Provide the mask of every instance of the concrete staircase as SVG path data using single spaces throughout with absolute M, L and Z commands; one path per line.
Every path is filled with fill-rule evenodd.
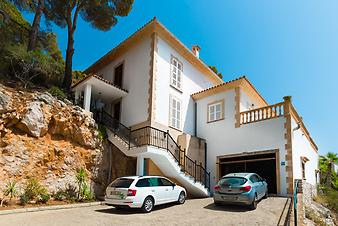
M 107 134 L 108 140 L 118 148 L 126 155 L 132 157 L 139 157 L 148 158 L 152 160 L 160 169 L 166 176 L 174 179 L 178 182 L 184 187 L 185 187 L 188 193 L 195 197 L 209 197 L 209 190 L 206 185 L 196 180 L 196 178 L 188 174 L 183 168 L 169 151 L 164 148 L 156 147 L 150 145 L 134 146 L 130 147 L 130 145 L 125 142 L 125 140 L 120 138 L 117 132 L 107 129 Z

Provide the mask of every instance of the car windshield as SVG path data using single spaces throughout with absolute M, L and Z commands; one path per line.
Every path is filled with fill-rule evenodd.
M 231 185 L 232 186 L 237 185 L 241 185 L 245 184 L 247 180 L 246 178 L 238 177 L 225 177 L 220 180 L 219 184 L 223 186 L 227 186 Z
M 135 180 L 133 179 L 123 178 L 119 178 L 115 180 L 109 185 L 109 187 L 122 188 L 129 188 L 132 183 Z

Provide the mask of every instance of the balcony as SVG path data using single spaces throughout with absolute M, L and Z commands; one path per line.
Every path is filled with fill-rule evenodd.
M 276 118 L 283 117 L 285 113 L 284 108 L 285 110 L 285 102 L 281 102 L 276 104 L 264 107 L 246 111 L 242 112 L 240 112 L 240 125 L 252 123 L 267 120 Z
M 90 111 L 92 106 L 91 101 L 99 100 L 104 103 L 110 103 L 114 100 L 119 99 L 127 95 L 128 91 L 118 86 L 112 82 L 105 79 L 97 75 L 93 74 L 88 76 L 87 76 L 72 86 L 72 89 L 75 93 L 75 99 L 77 104 L 81 104 L 85 110 Z

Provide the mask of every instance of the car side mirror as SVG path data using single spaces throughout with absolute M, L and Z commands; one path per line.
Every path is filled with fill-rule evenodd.
M 177 185 L 174 183 L 171 185 L 174 187 Z

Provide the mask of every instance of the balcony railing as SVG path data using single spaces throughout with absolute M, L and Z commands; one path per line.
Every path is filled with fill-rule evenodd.
M 104 112 L 97 116 L 97 120 L 111 130 L 126 143 L 129 147 L 129 149 L 136 147 L 139 147 L 147 145 L 156 147 L 164 149 L 174 158 L 176 162 L 180 167 L 181 171 L 194 178 L 194 181 L 202 183 L 206 188 L 210 189 L 210 171 L 208 173 L 201 163 L 198 163 L 187 156 L 185 149 L 182 150 L 181 148 L 171 136 L 168 131 L 164 131 L 148 126 L 133 130 L 125 126 L 108 114 L 109 113 Z
M 250 123 L 257 122 L 274 118 L 278 118 L 279 117 L 284 116 L 284 102 L 281 102 L 276 104 L 264 107 L 251 110 L 242 112 L 240 114 L 240 124 L 246 124 Z

